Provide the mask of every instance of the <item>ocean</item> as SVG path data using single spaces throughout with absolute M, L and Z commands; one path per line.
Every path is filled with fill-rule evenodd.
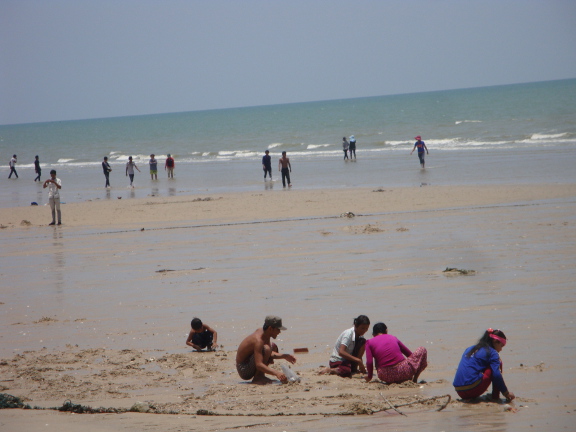
M 38 183 L 34 184 L 34 155 L 40 156 L 43 180 L 48 178 L 50 169 L 56 169 L 63 183 L 62 202 L 76 202 L 89 200 L 194 194 L 212 194 L 239 191 L 283 190 L 276 164 L 281 152 L 286 151 L 292 163 L 292 182 L 295 188 L 386 187 L 456 184 L 519 183 L 563 183 L 576 181 L 573 164 L 576 154 L 576 79 L 545 82 L 316 102 L 152 115 L 0 126 L 0 169 L 4 174 L 0 191 L 0 206 L 8 207 L 47 203 L 47 194 Z M 420 169 L 416 152 L 410 157 L 415 135 L 421 135 L 429 150 L 424 171 Z M 357 142 L 357 161 L 343 161 L 342 137 L 355 135 Z M 264 182 L 260 161 L 265 149 L 269 149 L 273 159 L 274 182 Z M 136 172 L 135 188 L 131 189 L 123 168 L 131 155 L 142 173 Z M 162 167 L 168 152 L 176 159 L 175 179 L 169 181 Z M 106 155 L 112 167 L 111 190 L 105 190 L 101 164 Z M 159 181 L 150 180 L 148 162 L 150 153 L 155 153 L 159 163 Z M 19 180 L 7 180 L 11 155 L 17 154 Z

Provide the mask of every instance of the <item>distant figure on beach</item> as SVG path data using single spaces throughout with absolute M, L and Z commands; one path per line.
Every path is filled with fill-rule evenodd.
M 151 153 L 149 162 L 151 179 L 154 180 L 154 179 L 157 180 L 157 161 L 155 158 L 155 154 L 152 154 Z
M 362 336 L 368 331 L 370 323 L 369 317 L 361 315 L 353 320 L 354 326 L 346 330 L 339 336 L 332 351 L 329 363 L 329 366 L 320 371 L 320 374 L 335 374 L 339 376 L 350 378 L 359 368 L 362 373 L 366 373 L 362 358 L 364 354 L 366 341 Z
M 282 330 L 286 330 L 280 317 L 270 315 L 265 318 L 264 326 L 256 330 L 242 341 L 237 349 L 236 365 L 238 373 L 243 380 L 248 380 L 252 379 L 252 384 L 268 384 L 274 382 L 266 376 L 266 374 L 276 376 L 281 382 L 286 383 L 287 379 L 286 375 L 282 372 L 271 368 L 269 365 L 273 364 L 275 359 L 284 359 L 293 364 L 296 362 L 296 358 L 289 354 L 280 354 L 277 345 L 271 342 L 271 338 L 275 340 Z
M 8 179 L 10 179 L 13 173 L 14 175 L 15 173 L 16 178 L 20 178 L 19 177 L 16 170 L 17 159 L 17 155 L 15 153 L 9 162 L 10 172 Z
M 218 347 L 217 340 L 217 332 L 198 318 L 194 318 L 191 322 L 191 330 L 185 344 L 193 348 L 197 351 L 202 351 L 203 349 L 207 349 L 207 351 L 213 351 Z
M 133 160 L 132 156 L 129 156 L 129 160 L 126 165 L 126 176 L 129 176 L 130 180 L 130 187 L 134 188 L 133 184 L 134 176 L 134 168 L 140 172 L 139 168 L 137 166 L 133 161 Z
M 291 187 L 290 174 L 291 170 L 291 166 L 289 158 L 286 155 L 286 151 L 282 151 L 282 156 L 279 160 L 279 166 L 278 164 L 279 171 L 281 171 L 283 187 L 286 187 L 286 183 L 288 183 L 288 187 Z
M 174 178 L 174 173 L 175 163 L 174 158 L 170 155 L 172 154 L 168 154 L 165 163 L 165 170 L 167 170 L 168 178 Z
M 109 175 L 112 170 L 108 162 L 108 158 L 106 156 L 103 158 L 102 167 L 106 182 L 105 183 L 105 188 L 110 188 Z
M 384 323 L 380 322 L 373 326 L 373 338 L 366 342 L 366 363 L 367 371 L 366 382 L 370 382 L 373 376 L 374 361 L 375 361 L 378 378 L 382 381 L 388 384 L 395 383 L 401 383 L 410 380 L 416 383 L 421 373 L 427 367 L 427 351 L 424 347 L 420 347 L 412 352 L 400 341 L 394 336 L 388 334 L 387 327 Z
M 495 402 L 499 401 L 500 391 L 508 401 L 515 399 L 515 395 L 507 389 L 502 374 L 502 363 L 499 354 L 505 345 L 507 341 L 506 337 L 502 331 L 489 328 L 479 340 L 477 344 L 466 349 L 460 361 L 453 383 L 456 391 L 462 399 L 467 400 L 479 397 L 486 391 L 492 382 L 492 393 L 490 399 Z
M 37 156 L 36 154 L 34 162 L 35 172 L 37 175 L 35 179 L 34 178 L 35 183 L 36 181 L 40 182 L 41 180 L 41 168 L 39 158 L 38 154 Z
M 353 155 L 355 160 L 356 158 L 356 140 L 354 135 L 351 135 L 349 139 L 349 150 L 350 158 L 351 160 Z
M 348 159 L 349 142 L 348 142 L 346 137 L 343 137 L 343 143 L 342 143 L 344 155 L 344 160 Z
M 57 224 L 61 226 L 60 192 L 59 192 L 62 186 L 61 180 L 56 177 L 56 170 L 51 170 L 50 172 L 51 178 L 46 180 L 43 185 L 43 188 L 48 188 L 49 203 L 51 208 L 52 218 L 52 222 L 48 225 L 56 225 L 56 214 L 57 212 L 58 220 Z
M 420 137 L 419 135 L 414 138 L 416 141 L 412 150 L 410 154 L 411 156 L 415 149 L 418 149 L 418 156 L 420 161 L 421 167 L 423 170 L 425 167 L 425 162 L 424 153 L 425 151 L 427 155 L 428 154 L 428 150 L 424 142 L 423 140 L 422 142 L 421 135 Z
M 271 157 L 269 154 L 269 150 L 265 150 L 265 154 L 262 159 L 262 165 L 264 173 L 264 180 L 266 180 L 267 172 L 269 175 L 271 181 L 272 179 Z

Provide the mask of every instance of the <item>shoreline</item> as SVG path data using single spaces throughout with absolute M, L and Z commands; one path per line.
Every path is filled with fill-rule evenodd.
M 112 227 L 132 228 L 147 225 L 156 227 L 189 224 L 191 220 L 200 224 L 279 220 L 298 218 L 333 217 L 349 212 L 359 215 L 366 215 L 488 206 L 556 199 L 576 198 L 576 184 L 541 184 L 534 185 L 433 186 L 377 188 L 378 189 L 358 188 L 311 190 L 300 190 L 294 189 L 264 192 L 245 192 L 206 194 L 197 194 L 173 197 L 150 197 L 125 200 L 97 200 L 62 205 L 63 230 L 67 227 L 105 229 Z M 24 207 L 0 208 L 0 227 L 9 229 L 47 226 L 50 219 L 50 210 L 48 206 L 30 206 Z

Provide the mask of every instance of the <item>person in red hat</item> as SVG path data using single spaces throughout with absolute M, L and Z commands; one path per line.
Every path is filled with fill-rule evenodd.
M 410 156 L 417 147 L 418 151 L 418 155 L 422 169 L 426 168 L 425 167 L 424 151 L 428 154 L 429 154 L 428 150 L 424 142 L 423 140 L 422 142 L 421 135 L 420 137 L 419 135 L 414 138 L 416 141 L 414 146 L 410 154 Z

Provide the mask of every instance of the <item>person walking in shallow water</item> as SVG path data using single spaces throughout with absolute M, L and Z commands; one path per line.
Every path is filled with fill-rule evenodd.
M 174 174 L 175 162 L 173 157 L 171 157 L 171 154 L 168 154 L 165 163 L 165 170 L 167 170 L 168 178 L 174 178 Z
M 35 171 L 37 175 L 35 179 L 34 178 L 35 183 L 36 181 L 40 182 L 41 173 L 41 169 L 40 165 L 39 156 L 37 155 L 36 154 L 34 163 L 35 169 Z
M 264 180 L 266 180 L 266 177 L 268 173 L 271 181 L 272 177 L 271 158 L 269 154 L 269 150 L 265 150 L 265 154 L 262 159 L 262 165 L 264 172 Z
M 157 161 L 155 158 L 155 154 L 152 154 L 151 153 L 149 162 L 151 179 L 153 180 L 157 180 Z
M 419 135 L 414 138 L 416 141 L 412 150 L 410 154 L 411 156 L 415 149 L 418 149 L 418 156 L 420 161 L 421 167 L 423 170 L 425 167 L 425 162 L 424 153 L 425 151 L 427 155 L 428 154 L 428 150 L 424 142 L 423 140 L 422 142 L 421 135 L 420 137 Z
M 356 140 L 354 135 L 351 135 L 349 139 L 349 150 L 350 159 L 351 161 L 353 155 L 354 159 L 355 161 L 356 159 Z
M 105 186 L 105 188 L 109 188 L 110 186 L 109 178 L 109 174 L 112 170 L 108 162 L 108 158 L 104 156 L 102 164 L 103 172 L 105 176 L 106 181 Z
M 348 158 L 349 143 L 348 142 L 346 137 L 343 137 L 343 141 L 342 143 L 344 155 L 344 160 L 347 160 Z
M 17 156 L 18 155 L 14 154 L 9 163 L 10 171 L 9 177 L 7 178 L 10 179 L 13 173 L 16 177 L 17 178 L 19 177 L 16 170 L 17 158 Z
M 286 183 L 288 183 L 288 187 L 292 187 L 290 178 L 291 166 L 289 158 L 286 155 L 286 151 L 282 151 L 282 156 L 279 160 L 279 166 L 278 164 L 279 171 L 281 171 L 283 187 L 286 187 Z
M 134 176 L 134 168 L 140 172 L 139 168 L 137 166 L 133 161 L 133 160 L 132 156 L 129 156 L 129 160 L 126 165 L 126 176 L 129 176 L 130 180 L 130 187 L 134 188 L 133 184 Z

